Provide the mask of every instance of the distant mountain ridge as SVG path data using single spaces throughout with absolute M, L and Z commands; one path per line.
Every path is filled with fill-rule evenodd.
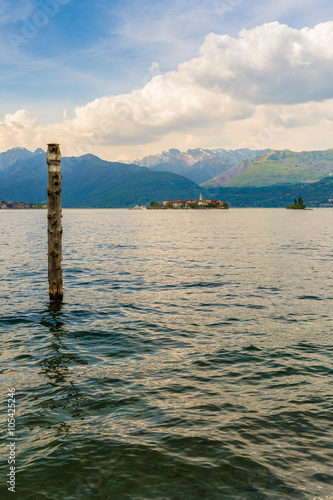
M 262 155 L 252 159 L 247 159 L 242 161 L 224 173 L 203 183 L 202 186 L 206 188 L 211 187 L 240 187 L 255 186 L 259 187 L 277 184 L 307 182 L 317 181 L 333 174 L 333 149 L 321 151 L 314 151 L 294 152 L 289 150 L 277 151 L 271 150 Z
M 184 176 L 196 183 L 200 184 L 227 171 L 235 165 L 245 159 L 253 158 L 261 154 L 268 153 L 269 149 L 257 151 L 246 149 L 230 150 L 222 149 L 206 149 L 198 148 L 196 149 L 189 149 L 185 152 L 175 149 L 171 149 L 167 152 L 163 152 L 160 154 L 151 155 L 136 161 L 134 163 L 141 166 L 145 166 L 154 171 L 167 171 L 179 174 Z
M 5 152 L 0 153 L 0 170 L 3 170 L 9 167 L 17 161 L 21 160 L 25 160 L 32 157 L 36 154 L 45 153 L 40 147 L 34 152 L 29 151 L 25 148 L 20 147 L 16 147 L 9 150 Z
M 211 199 L 218 198 L 228 202 L 233 206 L 284 206 L 291 203 L 296 196 L 303 196 L 305 203 L 315 206 L 332 204 L 333 194 L 333 150 L 296 153 L 288 150 L 280 151 L 267 151 L 261 156 L 244 160 L 214 179 L 204 183 L 200 186 L 186 177 L 172 172 L 153 170 L 143 166 L 105 161 L 91 154 L 78 157 L 62 157 L 63 188 L 62 197 L 64 207 L 126 207 L 147 204 L 154 200 L 161 202 L 165 199 L 175 199 L 198 198 L 201 191 L 204 197 Z M 47 173 L 46 155 L 42 148 L 32 152 L 22 148 L 16 148 L 0 154 L 0 200 L 30 202 L 46 202 Z M 207 150 L 189 150 L 192 160 L 185 156 L 184 161 L 191 163 L 193 159 L 205 157 L 209 160 L 214 161 Z M 165 159 L 182 154 L 175 150 L 163 155 Z M 197 166 L 207 160 L 201 160 L 191 164 Z M 166 160 L 163 165 L 170 164 Z
M 162 201 L 165 199 L 198 197 L 200 192 L 199 186 L 186 178 L 169 172 L 154 172 L 147 168 L 132 164 L 126 164 L 105 161 L 91 154 L 78 157 L 63 157 L 61 162 L 63 179 L 62 186 L 62 202 L 64 207 L 127 207 L 138 204 L 147 204 L 154 200 Z M 38 150 L 30 156 L 27 154 L 4 169 L 0 171 L 0 199 L 27 202 L 46 202 L 47 173 L 46 154 Z

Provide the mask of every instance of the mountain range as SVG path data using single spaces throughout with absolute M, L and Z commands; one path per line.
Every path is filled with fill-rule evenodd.
M 79 157 L 63 157 L 61 162 L 62 172 L 62 202 L 64 207 L 126 207 L 137 204 L 146 204 L 155 199 L 198 197 L 200 192 L 199 186 L 186 178 L 170 172 L 153 172 L 149 168 L 131 164 L 104 161 L 94 155 L 89 154 Z M 32 153 L 26 150 L 26 155 L 20 148 L 20 151 L 8 151 L 3 157 L 7 159 L 6 166 L 0 172 L 0 199 L 29 202 L 46 201 L 47 171 L 45 151 L 41 150 Z M 19 159 L 10 164 L 8 158 L 14 158 L 18 155 Z
M 0 171 L 5 170 L 12 165 L 17 161 L 22 160 L 26 160 L 30 158 L 39 153 L 44 153 L 44 151 L 40 148 L 33 152 L 21 147 L 17 147 L 9 150 L 5 152 L 0 153 Z
M 269 150 L 256 151 L 248 149 L 227 150 L 223 149 L 215 149 L 211 150 L 198 148 L 199 149 L 190 149 L 185 152 L 175 149 L 171 149 L 167 152 L 148 156 L 140 160 L 135 160 L 135 164 L 148 167 L 154 171 L 169 171 L 186 177 L 198 184 L 200 184 L 227 171 L 240 162 L 247 159 L 251 159 L 259 155 L 267 153 Z
M 245 159 L 225 172 L 216 177 L 205 182 L 202 186 L 207 187 L 239 187 L 254 186 L 258 187 L 279 184 L 305 182 L 317 181 L 328 176 L 333 175 L 333 149 L 322 151 L 300 152 L 298 153 L 287 150 L 281 151 L 269 151 L 264 154 L 251 159 Z
M 61 162 L 63 179 L 62 201 L 64 207 L 129 207 L 138 204 L 147 204 L 154 200 L 197 198 L 201 191 L 203 196 L 211 199 L 218 198 L 229 202 L 234 206 L 283 206 L 291 203 L 296 196 L 302 196 L 305 202 L 314 206 L 331 203 L 333 179 L 333 150 L 296 153 L 288 150 L 280 151 L 267 150 L 263 151 L 241 150 L 234 151 L 197 149 L 184 152 L 173 149 L 158 155 L 153 155 L 142 159 L 133 164 L 105 161 L 91 154 L 78 157 L 63 157 Z M 47 171 L 45 150 L 38 149 L 34 152 L 21 148 L 15 148 L 0 154 L 0 198 L 7 201 L 46 202 Z M 219 171 L 218 175 L 205 181 L 200 185 L 189 178 L 195 171 L 199 180 L 210 175 L 214 171 Z M 221 167 L 226 169 L 221 174 Z

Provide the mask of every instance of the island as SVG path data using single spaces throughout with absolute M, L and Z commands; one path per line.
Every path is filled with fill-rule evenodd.
M 198 200 L 191 199 L 181 200 L 182 199 L 170 200 L 164 200 L 162 205 L 155 201 L 151 201 L 149 208 L 152 209 L 229 209 L 229 204 L 218 199 L 210 200 L 212 199 L 203 199 L 201 192 Z
M 47 205 L 42 203 L 30 203 L 7 201 L 2 200 L 1 202 L 0 200 L 0 210 L 7 209 L 43 209 L 47 208 Z
M 285 208 L 289 209 L 304 210 L 306 209 L 306 205 L 305 205 L 303 200 L 302 197 L 298 197 L 298 201 L 296 197 L 293 204 L 294 205 L 290 205 Z

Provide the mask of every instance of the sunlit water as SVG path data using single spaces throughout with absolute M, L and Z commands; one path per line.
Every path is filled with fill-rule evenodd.
M 332 410 L 332 346 L 333 210 L 324 209 L 302 212 L 279 209 L 233 209 L 226 211 L 63 210 L 64 239 L 64 301 L 61 307 L 48 305 L 46 211 L 0 211 L 0 254 L 1 272 L 0 303 L 2 414 L 1 429 L 7 437 L 6 411 L 7 387 L 15 387 L 17 394 L 17 460 L 16 497 L 7 490 L 8 456 L 5 439 L 1 448 L 1 499 L 164 499 L 333 499 Z

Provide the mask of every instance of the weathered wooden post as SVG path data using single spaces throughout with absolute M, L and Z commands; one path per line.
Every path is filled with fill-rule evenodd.
M 59 144 L 48 144 L 47 156 L 48 172 L 48 184 L 47 188 L 48 202 L 48 268 L 49 296 L 51 301 L 61 301 L 63 297 L 62 268 L 61 266 L 62 256 L 62 249 L 61 196 L 61 155 Z

